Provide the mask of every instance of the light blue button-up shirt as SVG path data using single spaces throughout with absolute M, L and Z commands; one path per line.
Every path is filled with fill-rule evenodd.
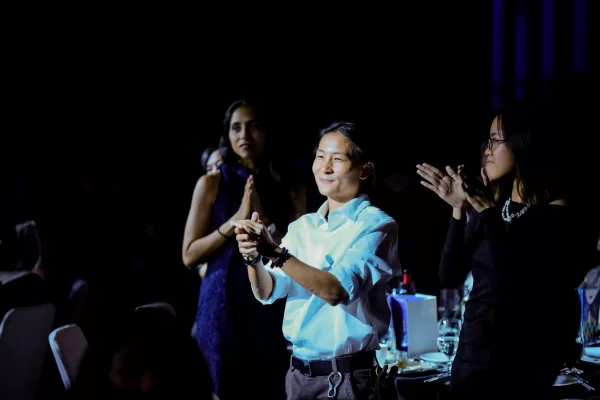
M 288 233 L 282 240 L 282 246 L 304 263 L 335 275 L 349 294 L 349 300 L 344 304 L 332 306 L 298 284 L 279 268 L 272 269 L 270 262 L 266 267 L 274 278 L 274 288 L 271 297 L 261 302 L 269 305 L 276 300 L 287 296 L 287 300 L 283 325 L 283 334 L 293 345 L 293 352 L 296 357 L 306 360 L 328 359 L 334 357 L 379 349 L 379 341 L 387 332 L 390 321 L 390 312 L 386 300 L 385 285 L 392 276 L 400 273 L 401 268 L 397 253 L 398 239 L 397 223 L 381 210 L 373 206 L 366 195 L 361 195 L 328 214 L 328 202 L 323 203 L 318 212 L 305 215 L 289 225 Z

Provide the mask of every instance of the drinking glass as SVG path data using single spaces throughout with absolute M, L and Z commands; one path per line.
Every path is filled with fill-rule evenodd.
M 460 330 L 462 325 L 461 320 L 452 318 L 442 318 L 438 324 L 438 347 L 441 352 L 446 355 L 448 359 L 447 364 L 447 371 L 450 373 L 452 361 L 452 357 L 456 354 L 458 346 Z

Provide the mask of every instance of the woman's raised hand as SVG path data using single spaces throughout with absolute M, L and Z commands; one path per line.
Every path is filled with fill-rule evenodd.
M 463 182 L 462 174 L 464 166 L 460 165 L 457 172 L 447 165 L 445 173 L 427 163 L 422 164 L 417 164 L 417 173 L 425 180 L 421 180 L 421 184 L 432 191 L 451 206 L 455 208 L 465 209 L 468 204 L 467 198 L 462 186 Z

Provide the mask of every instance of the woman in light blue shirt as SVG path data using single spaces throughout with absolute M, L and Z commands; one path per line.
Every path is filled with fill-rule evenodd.
M 284 336 L 293 344 L 293 355 L 286 378 L 287 399 L 316 398 L 327 394 L 330 398 L 347 399 L 364 399 L 375 398 L 376 365 L 375 352 L 379 347 L 379 340 L 386 334 L 390 320 L 390 312 L 386 301 L 385 286 L 389 279 L 401 271 L 397 253 L 398 227 L 392 218 L 371 204 L 367 191 L 374 186 L 375 175 L 374 164 L 362 144 L 357 125 L 340 121 L 321 131 L 312 169 L 319 191 L 328 199 L 316 213 L 306 214 L 291 224 L 280 245 L 276 244 L 257 213 L 253 213 L 252 219 L 235 221 L 238 246 L 248 266 L 248 275 L 256 298 L 264 304 L 270 304 L 278 299 L 287 297 L 283 329 Z

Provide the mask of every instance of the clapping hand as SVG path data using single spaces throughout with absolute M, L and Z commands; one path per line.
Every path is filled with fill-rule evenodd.
M 475 194 L 470 196 L 467 192 L 466 194 L 466 198 L 469 203 L 477 212 L 481 213 L 487 209 L 495 206 L 495 202 L 490 198 L 488 196 Z M 485 186 L 488 187 L 489 183 L 489 179 L 485 171 L 485 168 L 481 168 L 481 175 Z
M 464 166 L 460 165 L 457 172 L 453 170 L 450 166 L 446 166 L 446 173 L 428 164 L 417 164 L 417 173 L 424 179 L 421 184 L 439 196 L 443 200 L 454 208 L 465 209 L 468 204 L 467 195 L 464 190 L 462 177 Z
M 250 175 L 247 180 L 245 185 L 244 192 L 240 206 L 233 218 L 235 220 L 239 220 L 246 219 L 250 217 L 252 212 L 252 201 L 254 189 L 254 179 L 252 175 Z
M 235 232 L 239 250 L 242 255 L 250 258 L 254 258 L 261 254 L 267 257 L 271 257 L 277 254 L 275 251 L 278 246 L 273 239 L 269 230 L 259 218 L 258 212 L 254 212 L 250 220 L 244 220 L 230 221 L 235 227 Z

